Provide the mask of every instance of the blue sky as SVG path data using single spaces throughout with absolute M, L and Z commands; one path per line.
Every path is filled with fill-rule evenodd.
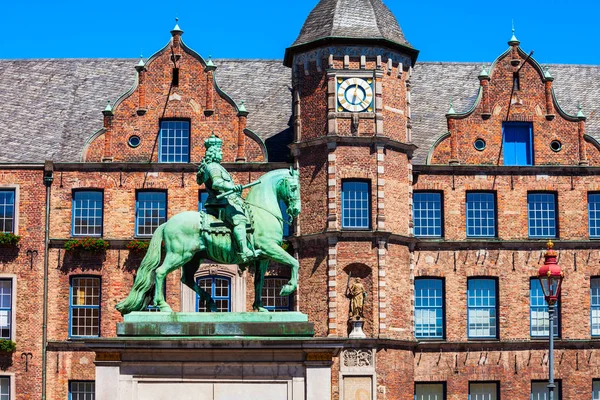
M 149 56 L 169 40 L 169 31 L 174 25 L 174 17 L 179 16 L 185 42 L 204 56 L 211 55 L 215 58 L 247 58 L 282 59 L 285 50 L 296 38 L 308 13 L 316 4 L 318 0 L 246 0 L 208 1 L 204 0 L 140 1 L 32 1 L 4 1 L 0 18 L 0 58 L 104 58 Z M 410 43 L 421 51 L 419 61 L 458 61 L 491 62 L 506 49 L 511 33 L 511 20 L 515 22 L 516 34 L 524 51 L 535 50 L 534 57 L 541 63 L 600 64 L 600 48 L 597 28 L 600 4 L 597 0 L 581 0 L 571 3 L 555 0 L 536 1 L 528 0 L 508 0 L 498 3 L 470 0 L 441 1 L 437 0 L 383 0 L 398 19 Z

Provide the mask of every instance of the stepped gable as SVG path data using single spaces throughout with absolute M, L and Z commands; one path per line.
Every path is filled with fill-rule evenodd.
M 328 38 L 377 39 L 384 39 L 400 45 L 410 46 L 403 33 L 396 19 L 389 9 L 385 6 L 381 0 L 321 0 L 308 16 L 298 37 L 291 47 L 309 43 Z

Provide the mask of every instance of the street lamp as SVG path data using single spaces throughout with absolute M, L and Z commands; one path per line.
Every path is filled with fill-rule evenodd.
M 554 380 L 554 315 L 555 305 L 558 300 L 560 294 L 561 286 L 564 275 L 557 263 L 557 253 L 553 249 L 554 244 L 550 240 L 547 244 L 547 250 L 544 256 L 545 260 L 544 264 L 538 269 L 538 275 L 545 298 L 548 304 L 549 324 L 549 380 L 548 384 L 549 394 L 549 400 L 553 400 L 553 395 L 555 387 Z

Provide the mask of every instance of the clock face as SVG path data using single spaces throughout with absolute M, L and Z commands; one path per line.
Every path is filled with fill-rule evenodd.
M 353 78 L 344 79 L 342 78 L 338 78 L 338 88 L 337 92 L 338 104 L 338 111 L 360 112 L 365 111 L 372 112 L 373 95 L 373 91 L 372 87 L 373 79 Z

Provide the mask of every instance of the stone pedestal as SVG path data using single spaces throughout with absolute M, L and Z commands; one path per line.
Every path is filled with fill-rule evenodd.
M 331 400 L 331 364 L 344 345 L 342 340 L 313 339 L 313 324 L 308 322 L 305 315 L 298 313 L 258 313 L 238 315 L 231 313 L 133 313 L 117 326 L 118 338 L 85 340 L 85 346 L 96 352 L 96 400 L 222 400 L 245 399 L 276 400 Z
M 349 333 L 349 338 L 353 339 L 357 339 L 366 338 L 366 336 L 362 328 L 363 328 L 364 322 L 363 320 L 350 320 L 350 323 L 352 327 L 352 330 L 350 334 Z

